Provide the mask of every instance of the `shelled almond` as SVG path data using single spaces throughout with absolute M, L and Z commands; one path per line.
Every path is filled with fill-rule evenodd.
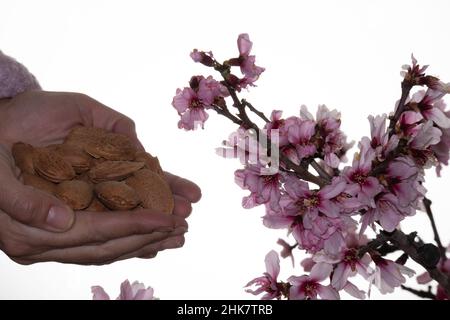
M 12 152 L 16 165 L 22 172 L 22 180 L 25 184 L 55 196 L 62 200 L 74 210 L 82 210 L 95 212 L 113 210 L 130 210 L 138 208 L 152 209 L 156 212 L 171 214 L 174 206 L 173 196 L 157 158 L 144 151 L 137 150 L 132 142 L 127 136 L 109 132 L 100 128 L 84 127 L 77 127 L 70 132 L 63 143 L 44 147 L 35 147 L 22 142 L 18 142 L 12 146 Z

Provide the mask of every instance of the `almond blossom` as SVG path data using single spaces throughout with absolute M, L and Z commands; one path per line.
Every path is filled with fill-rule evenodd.
M 334 300 L 339 299 L 339 293 L 333 288 L 329 285 L 325 286 L 320 283 L 327 279 L 328 279 L 332 271 L 332 267 L 330 264 L 322 263 L 316 263 L 312 268 L 309 276 L 305 275 L 297 277 L 292 275 L 288 280 L 292 285 L 289 292 L 289 298 L 295 300 L 302 300 L 309 299 L 316 300 L 319 295 L 322 299 L 329 300 Z
M 290 277 L 286 283 L 278 281 L 280 269 L 278 256 L 273 250 L 265 257 L 267 271 L 263 276 L 250 281 L 247 286 L 256 285 L 257 289 L 247 291 L 254 294 L 265 293 L 263 299 L 338 299 L 341 290 L 359 299 L 367 297 L 364 288 L 358 288 L 351 278 L 357 275 L 371 285 L 375 285 L 382 293 L 389 293 L 403 284 L 414 271 L 403 265 L 411 258 L 429 270 L 428 261 L 441 261 L 434 271 L 439 273 L 436 297 L 446 297 L 445 290 L 450 293 L 450 286 L 443 279 L 448 271 L 446 259 L 433 218 L 425 184 L 425 169 L 435 166 L 438 176 L 443 165 L 447 165 L 450 157 L 450 113 L 442 99 L 450 92 L 450 84 L 425 73 L 428 67 L 419 65 L 415 57 L 411 56 L 412 63 L 402 67 L 401 95 L 392 113 L 368 116 L 370 131 L 360 139 L 351 164 L 343 166 L 347 152 L 352 146 L 341 129 L 341 114 L 320 104 L 314 116 L 303 104 L 296 115 L 287 115 L 275 108 L 268 117 L 247 100 L 240 97 L 241 89 L 253 86 L 265 69 L 255 64 L 255 56 L 251 54 L 253 44 L 248 34 L 242 32 L 237 39 L 239 56 L 219 62 L 211 52 L 195 50 L 191 52 L 191 59 L 217 71 L 221 77 L 220 81 L 210 77 L 192 76 L 189 87 L 177 91 L 172 103 L 181 117 L 179 127 L 191 131 L 196 123 L 203 125 L 210 110 L 232 121 L 238 128 L 216 151 L 221 156 L 240 159 L 242 167 L 235 171 L 235 181 L 241 188 L 250 192 L 242 200 L 242 207 L 249 209 L 263 204 L 265 211 L 262 221 L 267 228 L 281 229 L 295 240 L 293 246 L 280 238 L 282 258 L 290 257 L 294 266 L 294 247 L 307 254 L 300 264 L 307 274 Z M 416 214 L 417 210 L 426 211 L 431 223 L 437 247 L 418 237 L 415 232 L 405 235 L 401 224 L 403 220 Z M 399 251 L 405 252 L 395 262 L 388 257 Z M 369 239 L 368 225 L 377 235 Z M 235 66 L 243 75 L 242 79 L 234 74 Z M 421 275 L 419 281 L 428 280 L 426 275 Z M 431 255 L 428 260 L 421 255 Z
M 136 281 L 131 284 L 127 279 L 120 285 L 120 293 L 116 300 L 155 300 L 153 288 L 149 287 L 146 288 L 144 284 Z M 93 295 L 93 300 L 110 300 L 109 296 L 101 286 L 94 286 L 91 288 Z

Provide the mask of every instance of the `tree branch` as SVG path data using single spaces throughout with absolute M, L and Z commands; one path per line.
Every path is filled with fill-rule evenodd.
M 431 224 L 433 231 L 434 235 L 434 239 L 439 249 L 440 255 L 442 260 L 445 261 L 447 260 L 446 253 L 446 249 L 442 244 L 435 222 L 431 208 L 432 201 L 426 197 L 424 197 L 423 201 L 424 207 L 425 205 L 426 212 Z
M 385 235 L 385 237 L 401 250 L 408 254 L 408 256 L 416 262 L 424 267 L 428 272 L 431 278 L 437 281 L 444 289 L 450 297 L 450 280 L 449 276 L 442 272 L 435 266 L 428 266 L 426 259 L 424 250 L 421 250 L 421 246 L 412 241 L 406 234 L 399 230 L 396 230 L 391 233 L 383 232 Z
M 412 293 L 419 297 L 424 298 L 430 299 L 432 300 L 436 300 L 436 295 L 431 292 L 431 286 L 428 287 L 428 291 L 420 290 L 419 290 L 402 285 L 401 284 L 401 288 L 404 290 Z
M 429 258 L 430 260 L 429 252 L 433 245 L 429 244 L 425 244 L 420 240 L 415 242 L 416 233 L 414 232 L 408 235 L 399 230 L 395 230 L 392 232 L 381 231 L 376 238 L 372 240 L 366 245 L 359 248 L 358 255 L 360 258 L 367 252 L 374 250 L 378 251 L 378 248 L 382 247 L 389 242 L 394 246 L 404 252 L 412 259 L 426 269 L 432 279 L 436 280 L 444 289 L 450 297 L 450 279 L 448 275 L 436 268 L 437 261 L 430 263 Z
M 398 105 L 395 111 L 394 115 L 390 120 L 389 127 L 389 137 L 390 137 L 394 134 L 395 130 L 395 126 L 405 108 L 405 104 L 406 100 L 409 95 L 411 88 L 412 90 L 413 84 L 409 81 L 405 79 L 404 79 L 401 84 L 402 91 L 400 100 Z
M 332 180 L 332 176 L 327 173 L 319 163 L 317 163 L 315 159 L 312 159 L 312 160 L 310 163 L 312 167 L 316 170 L 320 177 L 321 177 L 329 182 Z
M 256 114 L 263 120 L 267 123 L 271 121 L 264 115 L 264 113 L 258 110 L 250 103 L 247 100 L 243 99 L 241 101 L 243 105 L 248 107 L 250 110 Z

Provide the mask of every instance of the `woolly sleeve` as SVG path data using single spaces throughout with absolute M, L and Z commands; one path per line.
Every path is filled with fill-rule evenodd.
M 5 98 L 12 97 L 18 94 L 27 90 L 39 89 L 41 88 L 38 82 L 34 76 L 28 71 L 26 67 L 11 57 L 4 54 L 0 51 L 0 98 Z

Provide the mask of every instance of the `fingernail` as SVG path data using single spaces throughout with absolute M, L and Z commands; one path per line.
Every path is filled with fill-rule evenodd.
M 69 229 L 73 223 L 74 217 L 73 211 L 66 207 L 53 206 L 49 211 L 46 221 L 47 224 L 56 229 L 64 231 L 65 230 Z

